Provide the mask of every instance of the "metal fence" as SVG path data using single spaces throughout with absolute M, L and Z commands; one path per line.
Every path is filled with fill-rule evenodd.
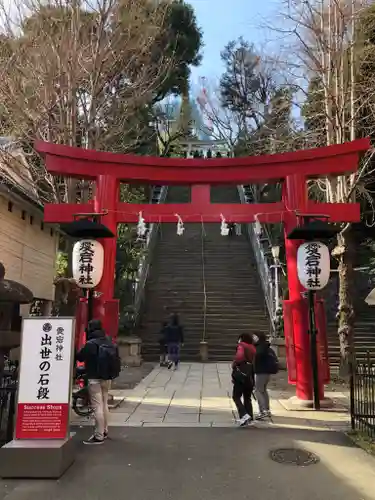
M 150 224 L 145 243 L 144 244 L 144 252 L 139 265 L 137 281 L 135 286 L 133 327 L 138 324 L 141 314 L 142 303 L 144 299 L 145 287 L 149 272 L 151 259 L 152 259 L 152 254 L 156 244 L 160 228 L 160 224 Z M 155 188 L 154 188 L 150 203 L 163 203 L 166 198 L 168 190 L 168 186 L 157 186 L 157 195 L 154 194 Z
M 375 439 L 375 366 L 368 354 L 366 361 L 357 364 L 351 371 L 350 384 L 350 399 L 351 425 L 352 429 L 365 433 L 372 439 Z
M 274 309 L 274 290 L 271 272 L 261 244 L 260 243 L 259 238 L 255 231 L 253 224 L 247 224 L 246 226 L 248 234 L 253 250 L 260 279 L 264 294 L 265 300 L 269 314 L 270 319 L 273 327 Z M 246 195 L 246 186 L 238 186 L 238 192 L 240 197 L 241 203 L 250 203 L 249 199 Z
M 7 359 L 6 358 L 4 365 L 3 377 L 0 380 L 0 447 L 13 439 L 13 434 L 15 421 L 16 399 L 18 380 L 18 362 L 13 362 Z

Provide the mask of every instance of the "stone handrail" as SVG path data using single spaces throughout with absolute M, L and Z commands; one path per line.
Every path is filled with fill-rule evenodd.
M 274 282 L 271 270 L 264 252 L 263 246 L 253 224 L 247 224 L 247 233 L 252 246 L 258 272 L 263 290 L 272 329 L 272 334 L 275 335 L 275 319 L 276 315 L 275 300 L 275 289 Z M 252 201 L 246 194 L 244 186 L 240 185 L 238 188 L 241 203 L 249 203 Z M 266 230 L 262 233 L 269 239 Z M 271 241 L 269 241 L 270 247 L 271 245 Z
M 149 272 L 152 255 L 157 239 L 160 224 L 151 223 L 149 226 L 145 242 L 143 248 L 143 256 L 142 256 L 139 264 L 137 277 L 135 285 L 134 304 L 134 326 L 138 323 L 145 291 L 145 287 Z M 168 188 L 167 186 L 162 186 L 157 197 L 153 194 L 149 203 L 164 203 L 167 194 Z

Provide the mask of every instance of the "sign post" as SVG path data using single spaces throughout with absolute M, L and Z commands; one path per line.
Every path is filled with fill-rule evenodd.
M 0 477 L 17 478 L 33 477 L 44 478 L 59 478 L 74 461 L 74 448 L 69 430 L 72 371 L 74 359 L 74 344 L 75 322 L 74 318 L 47 317 L 24 318 L 22 332 L 21 355 L 18 396 L 14 440 L 1 448 L 0 467 Z

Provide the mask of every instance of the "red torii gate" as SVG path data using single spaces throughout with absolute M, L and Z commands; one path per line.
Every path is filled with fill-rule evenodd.
M 118 223 L 138 223 L 139 211 L 147 223 L 177 223 L 176 213 L 186 222 L 221 222 L 221 213 L 227 222 L 250 223 L 257 221 L 271 223 L 283 222 L 286 235 L 298 224 L 298 214 L 324 214 L 330 217 L 330 222 L 358 222 L 360 218 L 359 204 L 337 204 L 317 203 L 308 199 L 306 180 L 315 177 L 356 172 L 360 153 L 367 151 L 371 143 L 367 138 L 352 142 L 315 149 L 272 155 L 238 158 L 204 159 L 180 159 L 116 154 L 52 144 L 40 141 L 36 143 L 36 150 L 45 155 L 47 171 L 53 174 L 96 181 L 95 201 L 83 204 L 49 204 L 45 206 L 44 220 L 48 223 L 69 223 L 79 214 L 99 213 L 103 223 L 116 234 Z M 295 357 L 294 375 L 289 374 L 290 380 L 296 383 L 296 394 L 299 399 L 312 400 L 312 384 L 307 329 L 306 306 L 301 294 L 304 290 L 299 282 L 297 274 L 297 249 L 301 242 L 285 239 L 289 294 L 288 307 L 283 309 L 290 315 L 285 323 L 286 337 L 292 340 Z M 248 204 L 234 204 L 210 203 L 210 185 L 235 185 L 271 182 L 284 181 L 282 201 L 274 203 Z M 119 187 L 121 182 L 156 185 L 192 185 L 191 204 L 128 204 L 119 202 Z M 103 320 L 112 336 L 117 335 L 118 317 L 117 301 L 113 299 L 116 250 L 116 239 L 104 239 L 103 243 L 105 254 L 105 263 L 103 277 L 97 289 L 101 294 L 98 300 L 98 314 L 105 316 L 105 311 L 112 312 Z M 321 342 L 325 343 L 325 331 L 320 331 Z M 321 384 L 321 397 L 323 394 L 323 378 Z

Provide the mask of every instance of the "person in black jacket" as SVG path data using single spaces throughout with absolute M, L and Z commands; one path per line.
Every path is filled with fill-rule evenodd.
M 256 334 L 257 340 L 255 345 L 256 351 L 254 362 L 255 382 L 255 394 L 259 408 L 259 413 L 256 417 L 257 420 L 260 420 L 271 417 L 269 396 L 267 388 L 270 378 L 271 372 L 271 358 L 272 354 L 270 344 L 263 332 L 259 332 Z
M 168 353 L 168 369 L 171 369 L 173 365 L 175 365 L 176 370 L 179 364 L 180 358 L 180 349 L 184 342 L 184 337 L 183 328 L 180 324 L 178 314 L 172 314 L 170 321 L 168 325 L 165 330 L 165 335 Z
M 87 440 L 83 444 L 102 444 L 108 436 L 108 423 L 109 417 L 108 398 L 110 386 L 110 380 L 101 380 L 98 371 L 98 346 L 104 344 L 112 344 L 111 338 L 107 337 L 102 327 L 101 321 L 93 319 L 89 322 L 87 330 L 87 342 L 76 355 L 76 360 L 85 364 L 85 370 L 89 383 L 90 400 L 94 409 L 95 423 L 95 427 L 94 434 Z

